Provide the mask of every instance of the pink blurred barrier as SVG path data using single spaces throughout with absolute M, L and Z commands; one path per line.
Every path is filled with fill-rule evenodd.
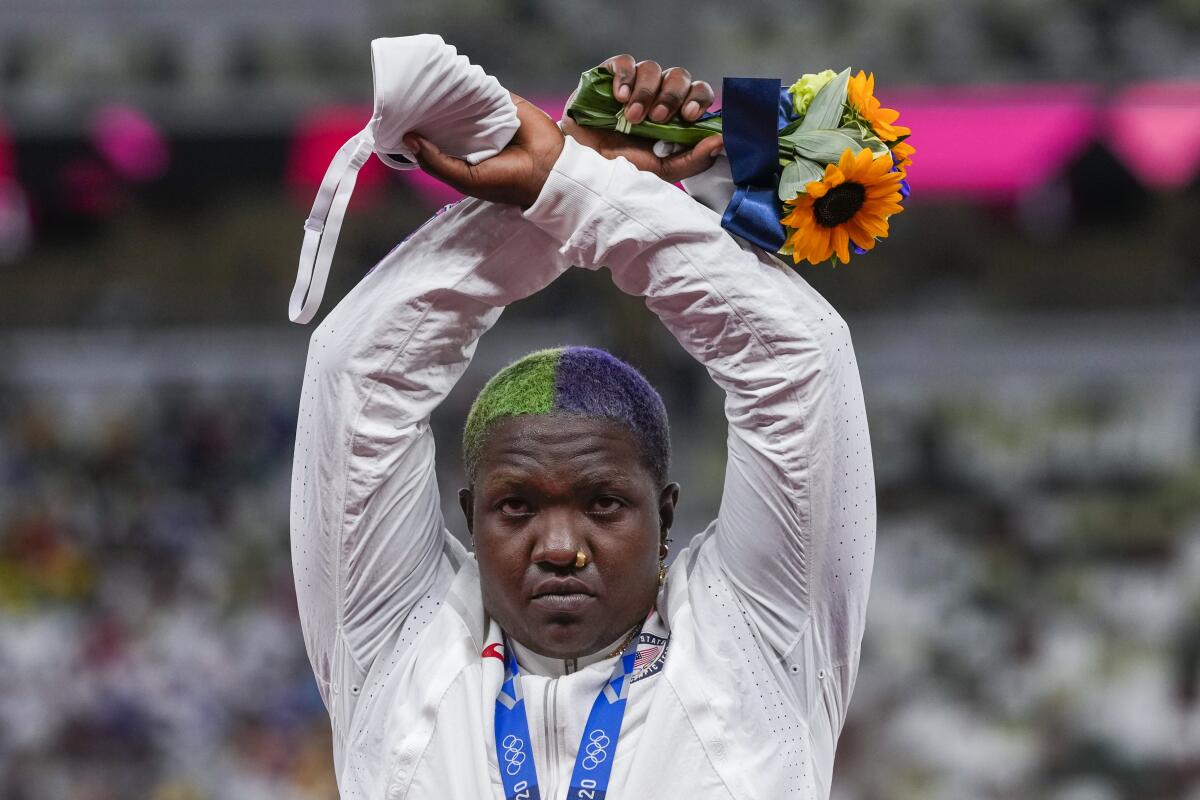
M 1061 84 L 921 88 L 883 92 L 883 105 L 901 110 L 900 122 L 914 129 L 912 143 L 917 149 L 910 181 L 918 196 L 1008 201 L 1056 176 L 1091 143 L 1101 141 L 1147 186 L 1165 191 L 1190 185 L 1200 171 L 1200 82 L 1134 84 L 1108 97 L 1096 86 Z M 315 111 L 300 124 L 289 163 L 288 181 L 308 203 L 337 147 L 366 124 L 371 109 L 365 107 L 333 107 Z M 395 174 L 433 209 L 462 196 L 418 170 Z M 566 98 L 541 96 L 531 99 L 557 120 Z M 359 181 L 377 183 L 383 179 L 382 166 L 372 159 Z
M 901 110 L 900 122 L 914 130 L 911 140 L 917 151 L 909 180 L 915 193 L 923 196 L 942 195 L 972 196 L 989 200 L 1008 200 L 1054 176 L 1093 139 L 1098 124 L 1094 89 L 1078 86 L 969 87 L 888 92 L 882 99 L 885 106 Z
M 104 158 L 116 175 L 126 180 L 141 182 L 157 179 L 165 173 L 169 165 L 169 148 L 166 140 L 153 121 L 138 109 L 123 105 L 109 105 L 98 110 L 92 120 L 92 138 L 95 148 Z
M 343 105 L 320 107 L 307 114 L 298 122 L 285 167 L 285 182 L 294 195 L 296 202 L 306 208 L 312 204 L 314 196 L 334 156 L 346 141 L 361 131 L 372 116 L 371 104 L 361 105 Z M 390 170 L 376 158 L 370 158 L 359 172 L 355 192 L 350 204 L 351 208 L 366 208 L 376 202 Z
M 0 120 L 0 178 L 10 178 L 15 176 L 15 163 L 11 138 L 5 125 Z
M 1120 92 L 1108 113 L 1107 131 L 1110 147 L 1145 185 L 1161 189 L 1178 189 L 1189 184 L 1200 170 L 1200 82 L 1162 82 L 1130 86 Z

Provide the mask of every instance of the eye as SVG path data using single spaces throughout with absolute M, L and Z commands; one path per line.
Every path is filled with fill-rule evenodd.
M 501 513 L 510 516 L 523 516 L 532 513 L 532 508 L 524 499 L 517 497 L 508 497 L 501 500 L 496 507 Z
M 594 499 L 589 510 L 590 513 L 605 514 L 610 514 L 620 510 L 625 504 L 621 499 L 610 495 L 602 495 Z

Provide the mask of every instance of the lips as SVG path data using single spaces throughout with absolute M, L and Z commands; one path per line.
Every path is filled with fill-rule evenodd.
M 568 594 L 545 594 L 534 597 L 531 601 L 531 605 L 549 612 L 580 612 L 587 605 L 594 602 L 595 598 L 591 595 L 578 593 Z
M 531 599 L 536 600 L 546 598 L 563 598 L 579 596 L 592 597 L 594 593 L 589 585 L 581 579 L 574 577 L 551 577 L 542 580 L 534 586 L 530 595 Z

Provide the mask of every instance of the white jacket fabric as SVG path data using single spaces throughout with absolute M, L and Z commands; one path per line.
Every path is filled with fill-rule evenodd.
M 727 234 L 716 215 L 680 190 L 620 159 L 609 160 L 569 138 L 537 202 L 527 210 L 468 199 L 429 221 L 393 251 L 335 308 L 312 335 L 299 412 L 291 511 L 293 563 L 305 641 L 332 722 L 335 766 L 342 798 L 503 798 L 493 735 L 494 706 L 504 667 L 493 655 L 501 633 L 483 610 L 475 559 L 449 534 L 442 519 L 429 417 L 468 366 L 479 337 L 495 323 L 505 306 L 540 290 L 573 265 L 609 269 L 620 289 L 639 296 L 726 393 L 728 460 L 719 516 L 676 558 L 642 638 L 608 793 L 608 798 L 828 798 L 835 749 L 857 670 L 874 549 L 875 515 L 872 461 L 857 365 L 845 322 L 794 270 Z M 602 653 L 573 665 L 542 658 L 517 647 L 542 798 L 564 797 L 589 708 L 614 663 Z

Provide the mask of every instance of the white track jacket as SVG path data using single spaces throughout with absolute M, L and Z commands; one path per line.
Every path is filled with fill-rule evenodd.
M 719 515 L 672 563 L 665 588 L 643 633 L 608 793 L 609 800 L 656 798 L 828 798 L 835 749 L 857 670 L 874 549 L 875 513 L 872 462 L 858 370 L 846 323 L 794 270 L 728 235 L 714 213 L 677 188 L 621 159 L 609 160 L 568 138 L 554 170 L 531 209 L 467 199 L 422 226 L 366 276 L 312 335 L 301 399 L 292 485 L 291 528 L 295 580 L 306 647 L 332 722 L 335 767 L 342 798 L 478 800 L 502 797 L 492 720 L 504 664 L 483 654 L 501 635 L 483 610 L 475 560 L 445 529 L 428 418 L 468 366 L 478 341 L 509 304 L 537 292 L 573 265 L 609 269 L 618 288 L 639 296 L 726 393 L 728 459 Z M 564 797 L 588 712 L 614 661 L 601 656 L 571 666 L 518 651 L 542 798 Z

